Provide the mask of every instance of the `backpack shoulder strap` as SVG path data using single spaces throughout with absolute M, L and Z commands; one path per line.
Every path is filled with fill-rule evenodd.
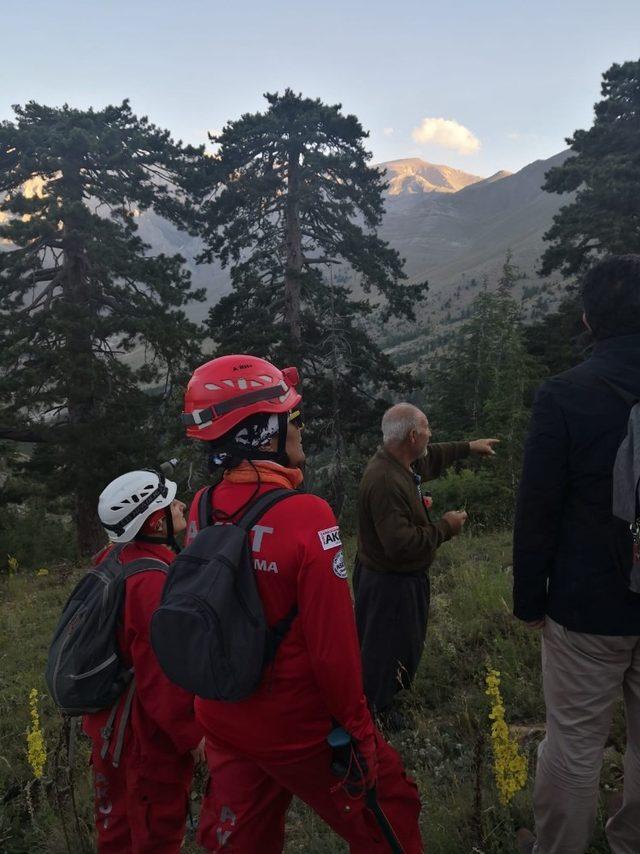
M 150 558 L 141 558 L 127 563 L 124 568 L 123 577 L 127 579 L 139 573 L 151 570 L 156 570 L 167 574 L 169 569 L 169 565 L 160 559 Z
M 240 527 L 248 533 L 260 518 L 272 507 L 278 503 L 300 493 L 296 490 L 279 488 L 264 493 L 254 502 L 250 506 L 239 520 L 235 524 Z M 298 606 L 297 601 L 285 616 L 274 625 L 270 627 L 267 636 L 265 648 L 264 667 L 272 662 L 280 645 L 298 614 Z
M 109 550 L 102 560 L 98 563 L 89 567 L 86 574 L 95 576 L 101 579 L 105 584 L 108 583 L 110 578 L 116 579 L 122 576 L 124 568 L 124 564 L 120 561 L 120 556 L 127 543 L 119 543 Z
M 620 397 L 631 409 L 636 403 L 640 402 L 640 399 L 611 381 L 598 375 L 597 378 L 601 384 L 605 385 Z
M 290 629 L 299 612 L 297 603 L 295 603 L 287 614 L 275 624 L 269 628 L 266 638 L 264 660 L 264 666 L 266 666 L 274 660 L 279 647 Z
M 239 527 L 248 532 L 265 513 L 273 506 L 281 501 L 293 496 L 299 494 L 296 490 L 291 489 L 277 488 L 264 493 L 255 500 L 235 523 Z
M 213 520 L 212 519 L 211 496 L 214 488 L 214 484 L 203 489 L 198 500 L 198 530 L 201 530 L 211 525 Z
M 116 543 L 113 547 L 105 556 L 101 562 L 102 563 L 109 561 L 115 562 L 122 565 L 120 559 L 121 554 L 125 548 L 129 543 Z M 98 563 L 97 566 L 101 566 Z

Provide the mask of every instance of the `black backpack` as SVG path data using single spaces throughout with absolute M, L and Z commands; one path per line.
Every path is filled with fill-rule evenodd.
M 65 605 L 52 639 L 45 670 L 45 677 L 50 694 L 61 711 L 72 716 L 90 713 L 114 706 L 127 686 L 132 682 L 133 673 L 120 658 L 116 634 L 124 600 L 125 580 L 133 575 L 153 569 L 167 573 L 168 565 L 162 561 L 150 558 L 142 558 L 123 565 L 118 559 L 125 543 L 113 548 L 99 565 L 88 570 L 74 589 Z
M 209 525 L 211 487 L 201 494 L 198 507 L 200 531 L 190 545 L 172 563 L 159 608 L 154 613 L 151 624 L 151 643 L 161 667 L 169 679 L 189 692 L 206 699 L 229 701 L 238 701 L 251 695 L 258 686 L 265 668 L 274 658 L 278 647 L 297 615 L 297 605 L 274 626 L 268 627 L 256 582 L 248 533 L 267 510 L 279 502 L 297 494 L 294 490 L 275 489 L 261 495 L 236 522 Z

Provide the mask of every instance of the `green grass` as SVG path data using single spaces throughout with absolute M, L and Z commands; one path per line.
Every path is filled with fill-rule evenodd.
M 414 690 L 401 699 L 413 727 L 391 738 L 419 786 L 423 800 L 422 827 L 427 850 L 433 854 L 512 854 L 514 830 L 523 823 L 531 827 L 531 774 L 528 785 L 507 809 L 499 805 L 491 774 L 487 699 L 484 693 L 484 676 L 488 665 L 500 671 L 508 722 L 517 726 L 532 770 L 544 720 L 539 661 L 539 635 L 523 627 L 510 617 L 510 538 L 505 533 L 462 537 L 444 546 L 432 571 L 432 608 L 425 652 Z M 79 740 L 73 766 L 69 767 L 61 722 L 45 690 L 42 672 L 49 638 L 63 602 L 80 571 L 57 567 L 44 577 L 21 567 L 14 576 L 0 575 L 0 851 L 7 854 L 86 852 L 93 850 L 87 742 Z M 348 850 L 305 806 L 295 801 L 288 816 L 287 852 L 323 854 Z M 26 758 L 25 733 L 29 722 L 28 693 L 33 686 L 42 693 L 41 710 L 49 756 L 43 783 L 34 783 Z M 619 708 L 605 763 L 602 788 L 620 789 L 625 725 Z M 601 817 L 590 854 L 608 853 Z M 184 852 L 196 851 L 194 844 L 187 843 Z M 352 555 L 353 542 L 346 542 L 347 554 Z

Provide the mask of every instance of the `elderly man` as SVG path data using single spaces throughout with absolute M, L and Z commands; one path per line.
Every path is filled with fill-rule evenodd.
M 358 552 L 354 573 L 356 619 L 362 652 L 365 693 L 372 709 L 391 728 L 400 723 L 397 715 L 389 714 L 392 698 L 402 688 L 410 686 L 418 667 L 426 635 L 430 593 L 428 570 L 440 545 L 460 533 L 467 518 L 465 511 L 448 511 L 435 523 L 429 516 L 427 500 L 422 496 L 420 482 L 436 478 L 451 464 L 472 454 L 492 457 L 497 439 L 479 439 L 474 441 L 430 444 L 431 432 L 426 415 L 410 403 L 400 403 L 390 408 L 382 418 L 383 445 L 369 462 L 360 484 L 358 503 Z

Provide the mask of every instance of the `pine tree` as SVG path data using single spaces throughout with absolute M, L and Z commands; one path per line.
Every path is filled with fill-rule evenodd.
M 579 294 L 575 288 L 568 291 L 554 312 L 546 314 L 539 320 L 526 326 L 524 330 L 527 352 L 540 364 L 542 376 L 552 376 L 568 369 L 583 361 L 587 354 L 587 348 L 591 342 L 590 337 L 582 321 L 582 302 Z
M 493 520 L 507 521 L 511 511 L 521 464 L 521 456 L 528 418 L 528 404 L 531 390 L 537 379 L 536 365 L 525 347 L 525 332 L 521 322 L 519 305 L 513 294 L 514 287 L 523 277 L 517 266 L 513 264 L 510 251 L 505 259 L 496 291 L 490 292 L 486 279 L 482 291 L 472 302 L 470 318 L 456 330 L 456 334 L 434 368 L 432 381 L 428 391 L 427 409 L 438 432 L 438 438 L 451 440 L 481 435 L 491 435 L 501 439 L 500 450 L 489 471 L 485 467 L 476 473 L 478 482 L 486 492 L 482 497 L 483 502 L 492 505 Z M 466 473 L 463 482 L 467 490 L 471 484 L 471 473 Z
M 210 312 L 210 333 L 220 353 L 248 350 L 281 362 L 301 365 L 305 379 L 305 411 L 316 444 L 340 443 L 377 428 L 379 415 L 387 404 L 383 390 L 408 390 L 413 384 L 372 341 L 369 330 L 377 315 L 383 324 L 392 316 L 414 319 L 413 304 L 426 290 L 426 285 L 407 286 L 399 255 L 375 235 L 383 213 L 384 176 L 367 164 L 371 156 L 363 146 L 366 135 L 356 117 L 342 115 L 340 105 L 329 106 L 286 90 L 283 94 L 267 94 L 268 109 L 230 122 L 214 140 L 220 145 L 216 163 L 219 191 L 208 206 L 205 261 L 217 256 L 231 268 L 233 291 Z M 340 438 L 335 437 L 338 410 Z
M 614 65 L 604 73 L 601 91 L 603 99 L 595 105 L 595 120 L 590 130 L 578 130 L 567 141 L 573 153 L 561 166 L 551 169 L 547 174 L 544 190 L 560 194 L 576 192 L 574 201 L 561 209 L 544 238 L 552 243 L 544 253 L 541 270 L 544 276 L 558 269 L 568 276 L 581 272 L 597 257 L 604 254 L 640 252 L 640 60 Z
M 30 459 L 31 473 L 47 483 L 51 495 L 72 494 L 80 553 L 91 552 L 101 537 L 95 513 L 97 495 L 104 484 L 126 466 L 141 465 L 150 453 L 149 442 L 161 442 L 163 394 L 144 394 L 142 386 L 166 388 L 198 344 L 198 330 L 185 316 L 184 305 L 204 295 L 190 290 L 190 277 L 180 256 L 152 255 L 137 233 L 137 212 L 151 209 L 180 228 L 196 232 L 199 188 L 206 185 L 209 165 L 201 150 L 184 146 L 144 118 L 135 117 L 127 102 L 98 111 L 52 108 L 32 102 L 14 108 L 17 119 L 0 124 L 0 238 L 5 244 L 0 261 L 0 437 L 40 443 Z

